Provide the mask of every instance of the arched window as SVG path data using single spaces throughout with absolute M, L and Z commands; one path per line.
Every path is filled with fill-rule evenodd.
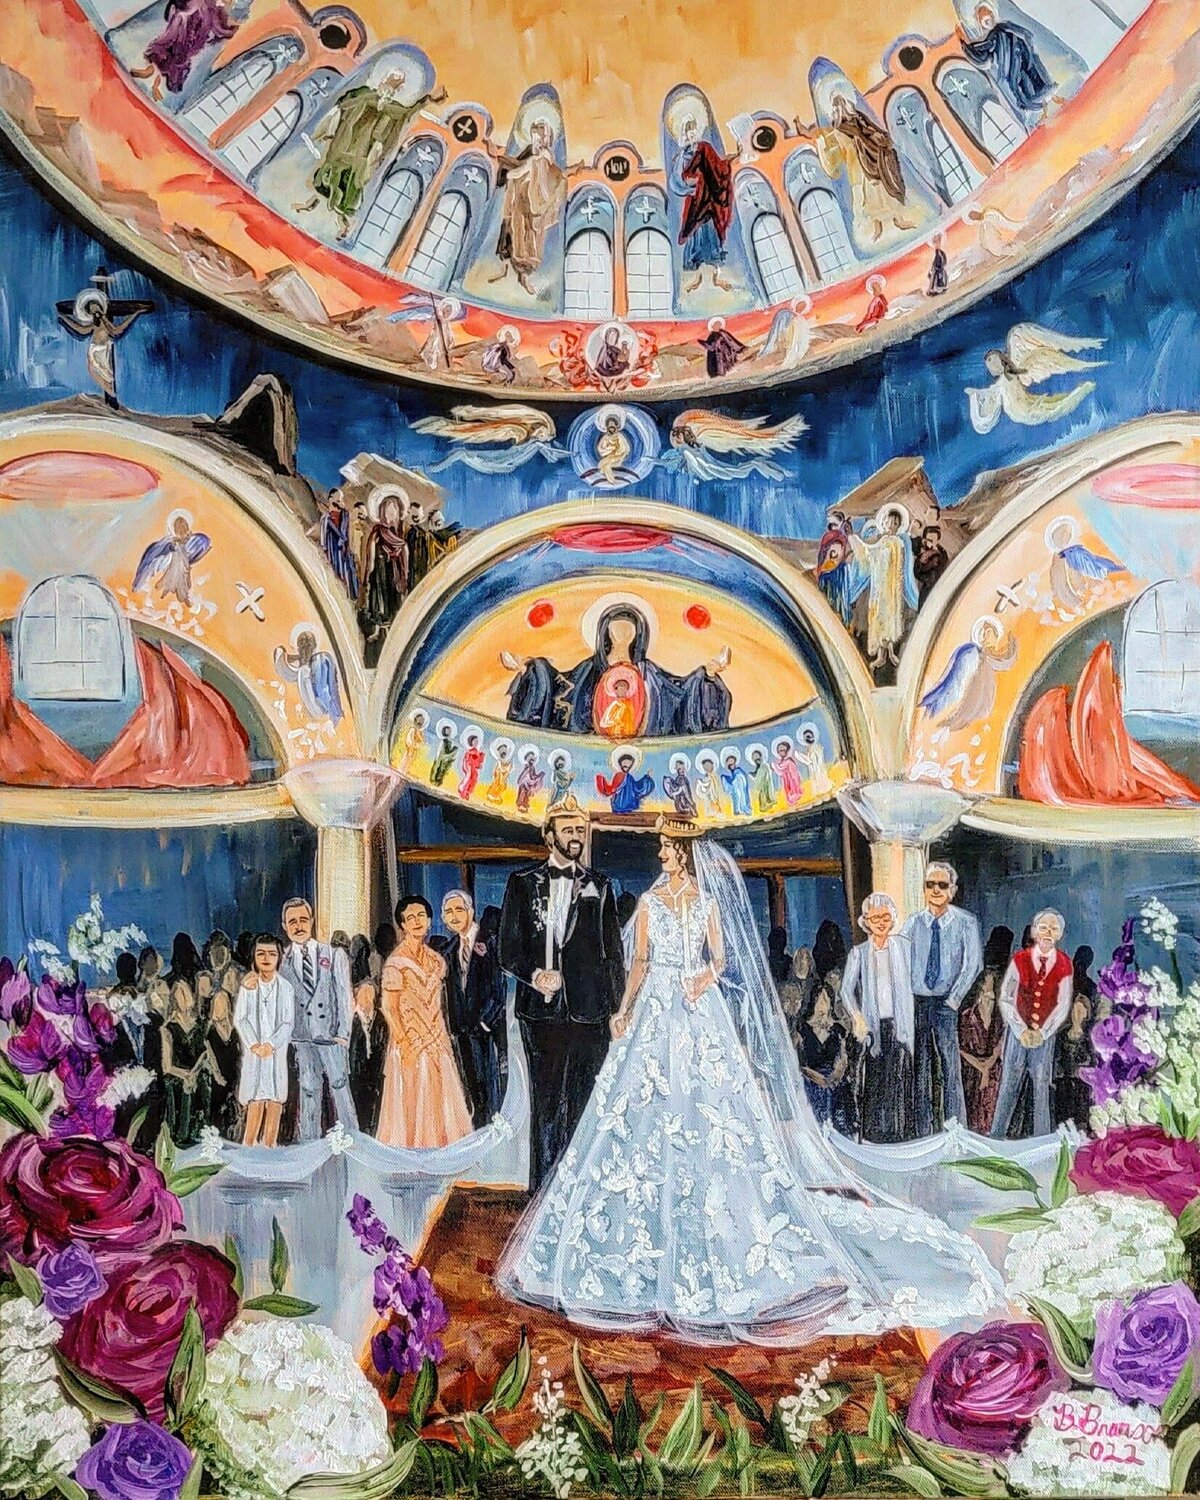
M 763 212 L 754 220 L 751 230 L 751 241 L 756 262 L 769 302 L 773 303 L 788 300 L 801 294 L 805 288 L 795 255 L 781 220 L 775 212 Z
M 671 244 L 666 235 L 657 229 L 645 228 L 632 233 L 626 247 L 626 271 L 629 315 L 636 319 L 668 319 L 673 314 L 673 272 Z
M 1141 594 L 1127 610 L 1123 640 L 1124 712 L 1177 716 L 1196 716 L 1200 693 L 1200 589 L 1189 580 L 1156 583 Z
M 854 265 L 855 259 L 839 204 L 834 193 L 825 188 L 812 188 L 799 199 L 798 212 L 802 233 L 814 261 L 819 278 L 823 281 L 838 277 Z
M 27 699 L 118 701 L 124 697 L 126 685 L 126 652 L 122 617 L 113 596 L 95 579 L 80 575 L 50 578 L 34 588 L 17 617 L 14 635 L 14 678 L 18 693 Z
M 208 89 L 180 114 L 180 119 L 207 140 L 228 120 L 252 99 L 278 71 L 300 57 L 303 48 L 297 38 L 279 38 L 222 69 Z
M 355 241 L 355 254 L 372 265 L 385 266 L 400 242 L 420 202 L 423 192 L 423 182 L 417 172 L 406 167 L 391 170 L 374 200 Z
M 613 261 L 611 241 L 603 231 L 596 229 L 585 229 L 573 235 L 567 247 L 564 268 L 564 313 L 569 318 L 593 322 L 603 321 L 613 315 Z
M 969 196 L 974 186 L 971 172 L 941 123 L 931 111 L 925 97 L 916 88 L 902 88 L 891 95 L 886 108 L 887 123 L 900 149 L 916 160 L 944 203 L 950 206 Z
M 234 169 L 247 178 L 274 155 L 289 137 L 300 119 L 303 107 L 300 95 L 290 91 L 267 109 L 262 115 L 243 130 L 222 150 L 221 155 Z
M 431 290 L 446 290 L 452 281 L 465 239 L 470 216 L 468 200 L 464 194 L 455 190 L 441 193 L 408 268 L 407 277 L 413 284 Z
M 1019 146 L 1025 137 L 1025 130 L 996 93 L 988 79 L 977 69 L 964 62 L 945 67 L 937 75 L 937 87 L 950 109 L 975 142 L 997 162 L 1004 160 Z

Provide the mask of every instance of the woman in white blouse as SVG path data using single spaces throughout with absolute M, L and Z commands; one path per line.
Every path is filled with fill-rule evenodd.
M 283 953 L 280 940 L 272 934 L 261 934 L 254 940 L 253 969 L 246 975 L 239 990 L 234 1008 L 234 1024 L 243 1044 L 243 1058 L 238 1091 L 239 1102 L 247 1108 L 243 1144 L 276 1146 L 288 1085 L 288 1052 L 294 1021 L 294 990 L 278 972 Z
M 851 949 L 845 964 L 840 999 L 851 1015 L 856 1038 L 866 1047 L 862 1092 L 858 1104 L 862 1135 L 870 1141 L 891 1142 L 913 1138 L 913 1072 L 914 1004 L 911 983 L 910 942 L 899 933 L 899 914 L 890 896 L 876 891 L 863 900 L 859 925 L 867 934 L 866 941 Z

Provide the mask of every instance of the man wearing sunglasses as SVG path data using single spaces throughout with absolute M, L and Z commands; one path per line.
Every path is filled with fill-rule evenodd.
M 925 908 L 908 919 L 902 931 L 911 945 L 911 975 L 914 1000 L 914 1099 L 917 1136 L 930 1136 L 951 1117 L 966 1125 L 957 1012 L 983 968 L 982 942 L 977 918 L 953 904 L 958 888 L 957 872 L 946 862 L 934 862 L 927 865 L 924 881 Z M 934 1120 L 934 1052 L 941 1068 L 942 1118 Z

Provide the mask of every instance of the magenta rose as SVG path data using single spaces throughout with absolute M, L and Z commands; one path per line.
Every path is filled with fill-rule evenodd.
M 1051 1394 L 1069 1391 L 1072 1384 L 1060 1365 L 1040 1324 L 995 1322 L 976 1332 L 952 1335 L 935 1350 L 915 1390 L 908 1410 L 907 1425 L 912 1431 L 931 1440 L 966 1451 L 1000 1457 L 1013 1453 L 1023 1442 L 1035 1413 Z
M 1200 1194 L 1200 1145 L 1169 1135 L 1156 1125 L 1147 1124 L 1113 1129 L 1102 1137 L 1085 1143 L 1076 1152 L 1069 1177 L 1080 1192 L 1107 1190 L 1159 1201 L 1177 1216 Z
M 48 1140 L 30 1132 L 12 1137 L 0 1151 L 0 1249 L 27 1265 L 36 1265 L 46 1253 L 56 1253 L 72 1242 L 88 1247 L 105 1274 L 132 1256 L 141 1255 L 166 1243 L 184 1221 L 179 1201 L 168 1189 L 155 1165 L 122 1140 L 102 1141 L 79 1135 Z
M 1097 1307 L 1093 1366 L 1095 1382 L 1130 1402 L 1148 1402 L 1161 1408 L 1193 1351 L 1200 1350 L 1200 1305 L 1191 1290 L 1182 1281 L 1137 1293 L 1127 1303 L 1119 1299 L 1108 1300 Z
M 161 1247 L 144 1258 L 125 1266 L 110 1282 L 108 1289 L 66 1323 L 60 1347 L 64 1355 L 84 1370 L 140 1399 L 151 1419 L 163 1420 L 166 1379 L 177 1351 L 189 1305 L 194 1305 L 204 1330 L 206 1349 L 218 1340 L 238 1312 L 239 1298 L 234 1288 L 235 1268 L 221 1253 L 207 1246 L 183 1240 Z

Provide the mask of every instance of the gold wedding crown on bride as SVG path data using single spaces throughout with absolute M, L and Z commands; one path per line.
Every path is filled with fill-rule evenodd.
M 691 820 L 678 816 L 659 815 L 654 826 L 657 832 L 670 838 L 686 839 L 697 838 L 701 836 L 703 831 L 697 823 Z

